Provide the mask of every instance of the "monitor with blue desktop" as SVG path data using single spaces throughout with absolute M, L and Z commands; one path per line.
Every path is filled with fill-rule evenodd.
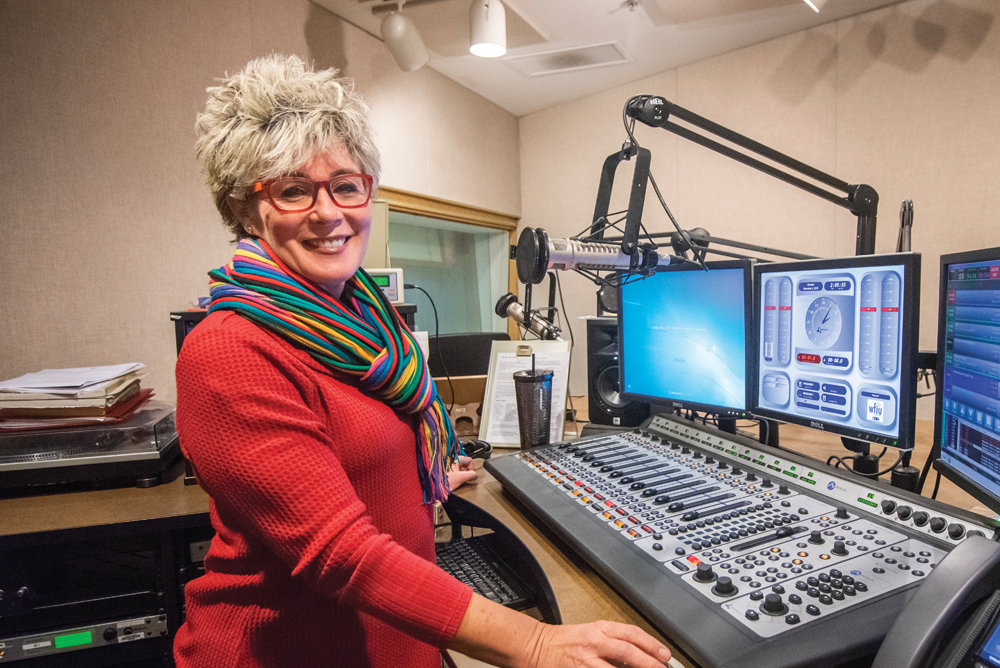
M 748 385 L 752 374 L 747 342 L 752 336 L 750 307 L 752 263 L 746 260 L 707 263 L 707 270 L 693 264 L 666 268 L 640 280 L 633 280 L 622 286 L 619 312 L 621 389 L 624 396 L 668 405 L 672 407 L 713 413 L 727 419 L 748 417 Z
M 920 255 L 903 253 L 758 265 L 755 270 L 755 311 L 757 315 L 757 377 L 753 400 L 754 414 L 880 444 L 912 449 L 915 424 L 915 385 L 919 296 Z
M 938 326 L 937 394 L 935 416 L 935 447 L 940 455 L 936 465 L 939 471 L 996 512 L 1000 512 L 1000 247 L 990 249 L 947 255 L 941 257 Z

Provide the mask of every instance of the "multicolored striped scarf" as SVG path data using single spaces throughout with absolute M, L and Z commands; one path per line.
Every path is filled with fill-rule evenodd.
M 355 379 L 360 390 L 401 413 L 419 414 L 417 449 L 418 473 L 425 503 L 445 499 L 450 492 L 446 472 L 458 455 L 458 444 L 444 405 L 437 392 L 418 344 L 397 313 L 367 273 L 360 268 L 345 285 L 341 302 L 327 295 L 315 285 L 287 268 L 262 239 L 244 239 L 239 243 L 231 264 L 209 272 L 211 304 L 208 311 L 232 310 L 282 337 L 327 367 Z

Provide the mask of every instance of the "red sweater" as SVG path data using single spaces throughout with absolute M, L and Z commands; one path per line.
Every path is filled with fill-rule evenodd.
M 178 668 L 366 666 L 440 667 L 439 649 L 454 637 L 471 597 L 471 590 L 434 565 L 432 508 L 423 504 L 417 473 L 414 421 L 334 377 L 328 369 L 272 333 L 229 311 L 211 314 L 186 339 L 176 369 L 178 396 L 177 425 L 185 455 L 192 461 L 211 500 L 211 520 L 216 532 L 205 560 L 206 574 L 186 587 L 187 622 L 178 630 L 173 651 Z

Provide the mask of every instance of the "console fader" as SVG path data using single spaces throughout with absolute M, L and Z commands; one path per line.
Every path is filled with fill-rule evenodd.
M 644 429 L 545 447 L 486 462 L 487 469 L 511 492 L 579 553 L 662 631 L 704 668 L 766 666 L 770 668 L 844 666 L 873 654 L 910 593 L 956 543 L 975 533 L 993 537 L 983 518 L 880 483 L 874 483 L 786 451 L 765 448 L 754 441 L 660 415 Z

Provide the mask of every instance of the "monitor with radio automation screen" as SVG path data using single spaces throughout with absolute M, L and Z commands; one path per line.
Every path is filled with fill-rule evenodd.
M 939 456 L 934 465 L 941 473 L 996 512 L 1000 512 L 1000 247 L 941 256 L 936 382 L 934 447 Z
M 755 269 L 754 290 L 757 377 L 753 399 L 753 414 L 793 423 L 883 445 L 912 450 L 915 426 L 917 344 L 919 313 L 920 255 L 915 252 L 757 265 Z
M 729 419 L 749 417 L 749 392 L 752 381 L 752 352 L 748 344 L 752 339 L 751 284 L 753 263 L 749 259 L 706 263 L 707 270 L 693 263 L 666 267 L 645 278 L 628 282 L 621 287 L 619 314 L 619 364 L 621 393 L 627 398 L 661 403 L 676 408 L 708 412 Z

